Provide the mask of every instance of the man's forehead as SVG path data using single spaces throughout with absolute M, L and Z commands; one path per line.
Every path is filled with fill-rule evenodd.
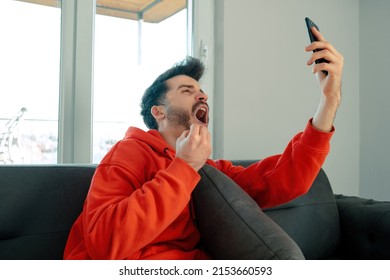
M 198 82 L 194 79 L 188 76 L 184 75 L 179 75 L 171 78 L 166 81 L 169 88 L 172 89 L 177 89 L 183 86 L 189 86 L 199 88 L 200 86 Z

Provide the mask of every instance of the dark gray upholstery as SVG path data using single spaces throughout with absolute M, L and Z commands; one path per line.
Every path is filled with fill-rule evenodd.
M 348 259 L 390 259 L 390 202 L 380 202 L 369 199 L 365 199 L 357 197 L 350 197 L 342 195 L 336 195 L 340 217 L 342 235 L 340 245 L 340 257 Z
M 306 259 L 322 259 L 330 257 L 335 250 L 338 244 L 340 236 L 340 230 L 339 215 L 336 202 L 328 179 L 324 171 L 321 169 L 307 194 L 299 197 L 285 204 L 269 209 L 264 209 L 265 213 L 284 229 L 300 247 Z
M 378 201 L 357 197 L 338 194 L 332 196 L 333 192 L 325 172 L 322 168 L 307 194 L 283 205 L 269 209 L 264 209 L 264 212 L 286 231 L 299 246 L 307 259 L 390 259 L 390 201 Z M 257 160 L 236 160 L 232 162 L 237 165 L 248 166 Z M 334 202 L 337 208 L 333 208 Z
M 70 228 L 80 213 L 89 187 L 90 182 L 96 166 L 61 165 L 39 166 L 41 165 L 25 166 L 4 165 L 0 167 L 0 259 L 62 259 L 63 252 Z
M 302 252 L 298 246 L 284 230 L 279 226 L 263 212 L 255 201 L 232 180 L 220 171 L 209 165 L 205 165 L 199 172 L 202 177 L 200 181 L 193 192 L 193 197 L 196 221 L 201 234 L 201 238 L 204 246 L 214 259 L 238 259 L 242 260 L 251 259 L 296 259 L 294 260 L 304 259 Z
M 81 211 L 96 165 L 35 165 L 27 166 L 1 165 L 0 170 L 0 259 L 61 259 L 68 234 L 73 223 Z M 389 231 L 390 227 L 389 215 L 390 211 L 390 202 L 379 202 L 361 198 L 336 195 L 335 198 L 338 208 L 340 224 L 340 236 L 337 249 L 333 250 L 333 245 L 328 248 L 321 248 L 321 255 L 325 258 L 335 258 L 390 259 Z M 279 226 L 286 231 L 301 248 L 303 253 L 309 248 L 322 245 L 323 239 L 329 238 L 329 232 L 334 231 L 334 225 L 330 227 L 326 226 L 319 230 L 312 236 L 304 228 L 311 228 L 311 232 L 323 223 L 310 225 L 308 220 L 299 218 L 308 215 L 304 210 L 313 211 L 309 205 L 318 203 L 309 193 L 307 198 L 299 198 L 291 204 L 307 199 L 307 206 L 297 210 L 287 204 L 281 206 L 280 217 L 276 218 L 271 209 L 266 209 L 265 213 L 274 219 Z M 320 188 L 330 188 L 329 181 L 323 179 L 326 173 L 321 173 Z M 320 206 L 315 209 L 319 211 L 314 217 L 325 215 L 325 207 Z M 246 165 L 249 161 L 235 162 Z M 320 234 L 324 230 L 325 237 Z M 298 214 L 291 214 L 297 211 Z

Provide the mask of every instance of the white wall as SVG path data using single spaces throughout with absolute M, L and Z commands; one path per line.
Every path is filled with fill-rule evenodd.
M 360 117 L 361 127 L 360 132 L 361 146 L 360 169 L 361 195 L 367 197 L 372 197 L 381 200 L 390 200 L 390 185 L 389 181 L 390 169 L 390 165 L 389 161 L 390 157 L 390 112 L 389 108 L 390 102 L 390 77 L 389 73 L 390 59 L 390 38 L 389 34 L 390 22 L 390 1 L 386 0 L 360 0 L 360 25 L 361 29 L 360 36 Z
M 214 103 L 214 158 L 245 159 L 263 158 L 273 154 L 280 153 L 293 135 L 304 128 L 308 120 L 315 112 L 320 94 L 317 82 L 306 62 L 309 56 L 303 49 L 309 42 L 304 19 L 307 15 L 318 24 L 325 37 L 335 45 L 345 58 L 343 90 L 343 100 L 335 122 L 336 132 L 332 141 L 331 152 L 324 166 L 335 192 L 351 195 L 359 195 L 359 6 L 359 2 L 354 0 L 331 0 L 327 1 L 311 0 L 290 1 L 280 0 L 269 1 L 263 0 L 216 0 L 214 8 L 215 56 L 215 73 L 213 97 Z

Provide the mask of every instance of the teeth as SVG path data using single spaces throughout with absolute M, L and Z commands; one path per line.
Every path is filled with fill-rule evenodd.
M 205 118 L 207 113 L 207 108 L 203 107 L 199 107 L 196 114 L 197 119 L 203 123 L 207 123 L 206 122 Z

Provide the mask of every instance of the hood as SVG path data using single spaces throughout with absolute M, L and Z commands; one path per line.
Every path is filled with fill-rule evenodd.
M 146 131 L 143 130 L 135 127 L 130 127 L 126 132 L 124 139 L 125 140 L 131 139 L 142 142 L 146 144 L 158 152 L 164 154 L 168 151 L 171 156 L 175 154 L 175 151 L 166 143 L 164 139 L 158 131 L 153 129 Z

